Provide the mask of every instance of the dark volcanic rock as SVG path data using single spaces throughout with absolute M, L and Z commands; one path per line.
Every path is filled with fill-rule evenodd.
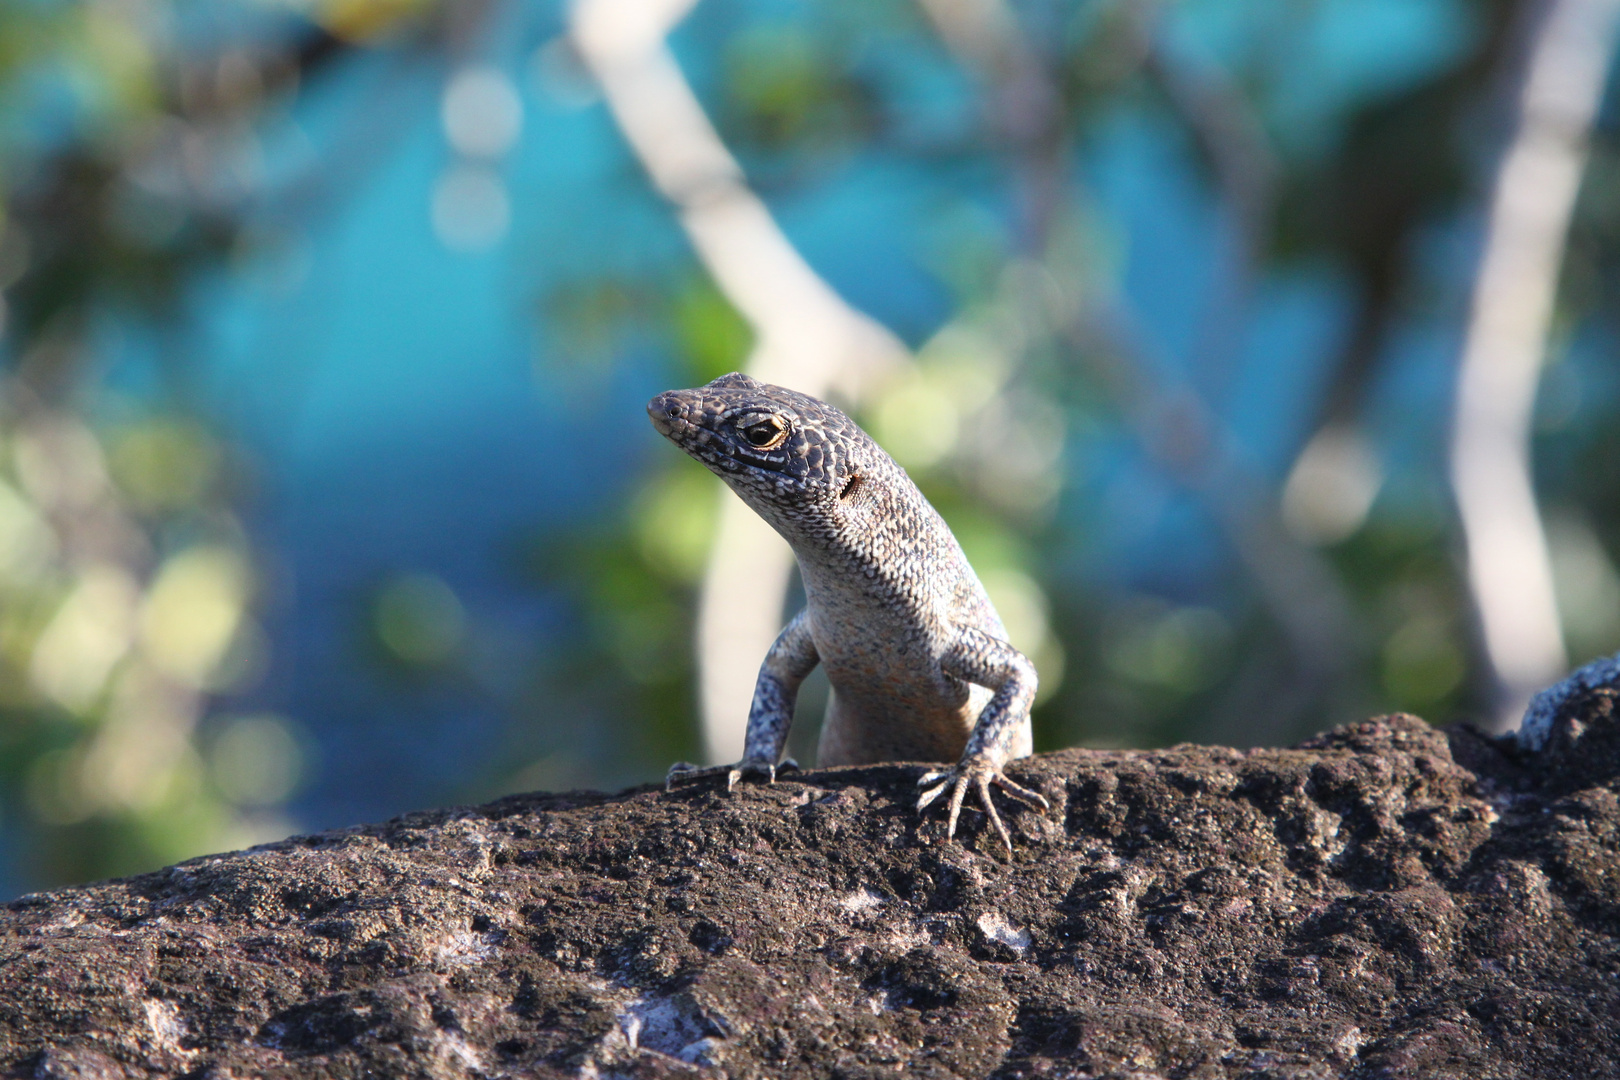
M 1242 751 L 1189 746 L 1158 752 L 1065 752 L 1041 756 L 1014 770 L 1054 802 L 1051 815 L 1011 812 L 1018 852 L 1007 861 L 979 815 L 966 814 L 964 842 L 944 843 L 937 820 L 915 828 L 915 766 L 806 773 L 772 787 L 528 796 L 204 858 L 139 878 L 19 899 L 0 921 L 0 1074 L 45 1077 L 986 1077 L 1586 1077 L 1620 1075 L 1620 736 L 1609 689 L 1574 694 L 1536 750 L 1398 716 L 1341 729 L 1291 750 Z

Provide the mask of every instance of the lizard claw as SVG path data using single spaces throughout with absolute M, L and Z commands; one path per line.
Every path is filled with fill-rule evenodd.
M 666 777 L 666 791 L 672 791 L 676 785 L 721 775 L 726 776 L 726 789 L 729 793 L 738 781 L 746 777 L 763 777 L 766 783 L 775 783 L 779 767 L 764 760 L 746 759 L 733 765 L 700 767 L 684 762 L 678 762 L 672 765 Z M 781 766 L 781 771 L 798 770 L 797 763 L 788 758 Z
M 1051 807 L 1045 796 L 1015 783 L 987 758 L 971 758 L 946 770 L 931 770 L 919 779 L 918 786 L 928 788 L 918 797 L 917 810 L 923 811 L 949 789 L 951 793 L 946 836 L 953 839 L 964 799 L 970 786 L 977 792 L 979 803 L 999 835 L 1010 856 L 1014 853 L 1010 836 L 994 804 L 990 789 L 993 785 L 1023 804 L 1044 811 Z

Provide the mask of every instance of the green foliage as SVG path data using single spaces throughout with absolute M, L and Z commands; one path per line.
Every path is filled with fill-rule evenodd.
M 672 322 L 677 345 L 686 362 L 688 377 L 695 386 L 725 374 L 743 369 L 753 343 L 752 331 L 726 298 L 707 277 L 695 278 L 675 296 Z
M 564 635 L 555 650 L 541 660 L 532 714 L 518 717 L 510 734 L 508 759 L 527 763 L 489 790 L 520 790 L 535 765 L 566 757 L 572 783 L 619 784 L 661 776 L 671 761 L 694 758 L 699 744 L 695 715 L 694 614 L 697 584 L 705 562 L 720 492 L 718 480 L 685 461 L 675 461 L 645 478 L 620 512 L 596 527 L 536 542 L 528 560 L 529 574 L 538 586 L 563 589 L 570 605 L 569 620 L 579 631 Z M 552 724 L 536 726 L 529 717 L 536 714 L 554 718 Z
M 398 673 L 432 674 L 446 670 L 457 658 L 467 633 L 465 611 L 459 598 L 446 582 L 431 574 L 417 572 L 395 575 L 376 589 L 367 606 L 366 640 L 372 645 L 371 653 Z
M 1221 487 L 1247 460 L 1211 462 L 1235 440 L 1205 422 L 1232 392 L 1225 368 L 1259 288 L 1326 267 L 1354 297 L 1340 352 L 1328 364 L 1321 416 L 1299 418 L 1301 437 L 1328 419 L 1373 431 L 1372 391 L 1400 327 L 1445 324 L 1464 285 L 1428 251 L 1483 187 L 1479 135 L 1513 53 L 1514 3 L 1467 4 L 1459 51 L 1399 87 L 1348 97 L 1311 131 L 1292 123 L 1283 63 L 1307 36 L 1318 9 L 1097 3 L 1006 7 L 1021 48 L 957 51 L 913 2 L 855 0 L 739 17 L 704 100 L 750 180 L 772 201 L 853 161 L 882 159 L 891 175 L 949 174 L 918 251 L 949 294 L 950 311 L 905 368 L 873 381 L 857 417 L 906 466 L 949 521 L 1043 681 L 1036 714 L 1039 745 L 1283 740 L 1389 708 L 1445 720 L 1472 714 L 1482 687 L 1454 528 L 1437 461 L 1392 454 L 1342 536 L 1279 534 L 1280 548 L 1315 561 L 1348 602 L 1352 625 L 1332 657 L 1307 656 L 1261 582 L 1267 563 L 1239 549 L 1278 514 L 1282 476 Z M 33 879 L 44 885 L 142 868 L 290 829 L 279 811 L 313 767 L 307 741 L 286 718 L 234 714 L 222 703 L 264 667 L 260 561 L 234 515 L 244 487 L 232 438 L 193 417 L 177 360 L 156 403 L 133 409 L 98 386 L 94 328 L 120 316 L 161 332 L 186 320 L 185 290 L 201 269 L 275 257 L 273 238 L 314 211 L 292 199 L 291 223 L 261 220 L 231 155 L 320 65 L 354 47 L 463 48 L 467 29 L 426 0 L 315 0 L 307 42 L 184 55 L 161 30 L 177 5 L 153 2 L 0 4 L 0 114 L 20 116 L 42 70 L 60 75 L 72 104 L 58 142 L 43 145 L 0 127 L 0 271 L 8 367 L 0 434 L 0 813 L 28 848 Z M 501 755 L 468 793 L 647 779 L 696 750 L 693 613 L 723 491 L 696 465 L 667 453 L 631 484 L 620 507 L 575 529 L 549 524 L 522 567 L 537 594 L 564 599 L 568 632 L 556 652 L 531 659 Z M 689 386 L 747 366 L 755 331 L 689 253 L 647 252 L 636 214 L 627 213 L 525 257 L 548 261 L 530 314 L 562 393 L 579 394 L 662 356 L 670 382 Z M 1134 239 L 1089 187 L 1088 153 L 1122 129 L 1148 133 L 1185 173 L 1187 202 L 1215 207 L 1236 238 L 1210 273 L 1232 289 L 1197 330 L 1187 387 L 1117 317 Z M 1543 396 L 1538 458 L 1573 659 L 1620 648 L 1620 488 L 1614 390 L 1555 356 Z M 377 673 L 407 686 L 477 684 L 479 628 L 446 581 L 411 571 L 377 581 L 356 604 L 356 633 Z M 1563 281 L 1557 351 L 1612 350 L 1620 295 L 1620 149 L 1599 130 Z M 1096 565 L 1093 537 L 1113 515 L 1096 475 L 1128 457 L 1156 498 L 1218 538 L 1196 570 L 1141 569 L 1129 582 Z M 913 110 L 933 93 L 969 97 L 949 124 L 917 124 Z M 1184 48 L 1192 22 L 1222 10 L 1218 48 Z M 626 169 L 624 204 L 645 213 L 655 197 Z M 1440 425 L 1436 415 L 1400 415 L 1385 429 Z
M 802 154 L 845 148 L 866 123 L 864 93 L 841 60 L 816 33 L 813 25 L 785 23 L 749 27 L 728 41 L 726 57 L 726 113 L 736 127 L 732 134 L 761 150 Z
M 257 560 L 233 511 L 243 473 L 230 440 L 190 415 L 179 387 L 137 406 L 102 389 L 93 331 L 115 313 L 160 328 L 181 316 L 180 294 L 192 274 L 225 258 L 240 231 L 235 204 L 219 197 L 225 131 L 254 117 L 286 72 L 275 59 L 233 81 L 228 61 L 190 72 L 183 94 L 181 65 L 165 34 L 170 5 L 16 4 L 0 6 L 0 115 L 15 123 L 0 130 L 0 312 L 8 367 L 0 388 L 0 816 L 20 845 L 26 879 L 45 886 L 146 869 L 182 858 L 284 835 L 291 826 L 279 809 L 307 775 L 308 756 L 293 723 L 278 717 L 232 718 L 218 704 L 263 675 L 267 643 L 255 615 L 262 596 Z M 53 77 L 69 90 L 69 123 L 59 142 L 24 137 L 31 96 Z
M 644 283 L 626 279 L 597 277 L 567 282 L 548 291 L 542 300 L 540 318 L 549 335 L 554 353 L 568 358 L 570 364 L 598 368 L 608 367 L 638 337 L 653 332 L 662 322 L 663 298 Z
M 263 635 L 252 618 L 259 584 L 244 537 L 224 506 L 227 449 L 200 426 L 163 416 L 122 424 L 108 447 L 91 429 L 62 413 L 13 413 L 0 419 L 0 770 L 5 779 L 5 816 L 28 827 L 30 873 L 43 884 L 132 871 L 278 834 L 286 827 L 274 810 L 298 786 L 302 762 L 299 738 L 287 721 L 266 715 L 249 722 L 209 715 L 212 699 L 254 681 L 263 663 Z M 192 467 L 153 471 L 153 462 L 181 448 Z

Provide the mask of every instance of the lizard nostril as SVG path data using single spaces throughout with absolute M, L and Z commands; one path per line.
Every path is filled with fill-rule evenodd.
M 663 435 L 671 436 L 685 412 L 681 402 L 671 394 L 661 394 L 649 401 L 647 407 L 648 415 L 654 427 Z

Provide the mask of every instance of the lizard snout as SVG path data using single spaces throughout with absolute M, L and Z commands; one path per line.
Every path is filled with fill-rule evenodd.
M 648 414 L 655 429 L 664 436 L 672 436 L 676 421 L 683 419 L 685 410 L 676 392 L 668 391 L 655 396 L 647 405 Z

